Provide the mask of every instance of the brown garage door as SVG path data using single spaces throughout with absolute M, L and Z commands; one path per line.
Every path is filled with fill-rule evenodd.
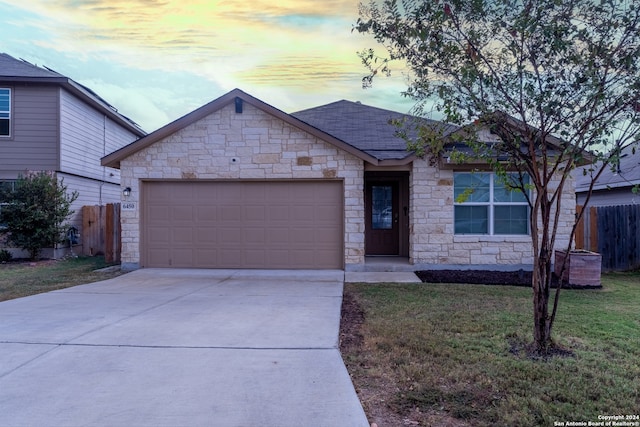
M 343 268 L 343 195 L 342 182 L 336 181 L 215 182 L 205 181 L 165 181 L 143 183 L 141 263 L 145 267 L 230 268 Z

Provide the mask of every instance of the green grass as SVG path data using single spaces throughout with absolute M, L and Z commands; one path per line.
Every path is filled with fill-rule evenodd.
M 14 263 L 0 264 L 0 301 L 12 299 L 69 287 L 81 284 L 104 280 L 120 275 L 120 271 L 106 273 L 102 272 L 94 272 L 94 270 L 105 267 L 104 257 L 80 257 L 57 261 L 50 261 L 31 263 Z
M 435 418 L 475 426 L 527 426 L 550 425 L 564 421 L 598 421 L 598 415 L 615 414 L 631 415 L 640 413 L 640 274 L 604 274 L 602 290 L 563 290 L 554 331 L 555 340 L 574 354 L 567 357 L 554 357 L 548 360 L 532 360 L 524 349 L 532 340 L 532 289 L 514 287 L 438 284 L 408 285 L 393 284 L 379 285 L 355 284 L 345 286 L 345 293 L 355 298 L 365 312 L 365 321 L 360 330 L 365 342 L 358 348 L 350 348 L 343 356 L 356 385 L 368 414 L 377 405 L 385 405 L 388 411 L 430 426 Z

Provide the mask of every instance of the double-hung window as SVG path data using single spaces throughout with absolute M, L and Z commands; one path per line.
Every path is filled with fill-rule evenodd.
M 518 189 L 514 189 L 507 185 L 495 173 L 483 172 L 470 172 L 454 173 L 454 230 L 456 234 L 505 235 L 527 235 L 529 231 L 529 207 L 525 195 Z M 507 182 L 518 182 L 518 174 L 507 174 Z M 528 176 L 524 175 L 525 189 L 528 182 Z
M 7 88 L 0 88 L 0 137 L 7 137 L 11 135 L 10 132 L 11 128 L 10 124 L 11 118 L 11 89 Z

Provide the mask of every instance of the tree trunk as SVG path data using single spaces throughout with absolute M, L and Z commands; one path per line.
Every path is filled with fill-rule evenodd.
M 550 205 L 547 200 L 541 198 L 539 206 L 541 225 L 541 236 L 537 235 L 538 227 L 533 227 L 532 233 L 535 229 L 536 235 L 531 235 L 534 239 L 534 265 L 532 277 L 534 320 L 534 339 L 535 351 L 540 355 L 547 355 L 553 344 L 551 336 L 552 324 L 552 320 L 549 314 L 549 303 L 551 279 L 551 254 L 552 256 L 551 240 L 549 237 Z M 533 212 L 536 217 L 538 212 Z
M 548 249 L 544 249 L 538 258 L 537 262 L 534 269 L 532 281 L 533 290 L 534 320 L 534 339 L 535 349 L 537 353 L 542 355 L 547 354 L 553 343 L 551 336 L 551 324 L 548 306 L 549 308 L 551 262 Z

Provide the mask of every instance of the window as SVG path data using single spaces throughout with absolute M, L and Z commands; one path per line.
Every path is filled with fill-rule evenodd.
M 0 137 L 5 136 L 10 136 L 11 105 L 11 90 L 7 88 L 0 88 Z
M 492 173 L 454 173 L 454 228 L 455 234 L 516 235 L 525 235 L 529 233 L 529 207 L 525 195 L 519 190 L 510 188 L 498 177 Z M 507 174 L 509 182 L 517 182 L 518 174 Z M 524 175 L 525 185 L 529 182 L 528 176 Z
M 372 229 L 388 230 L 392 229 L 392 206 L 393 208 L 392 199 L 392 186 L 382 185 L 374 185 L 372 188 Z

